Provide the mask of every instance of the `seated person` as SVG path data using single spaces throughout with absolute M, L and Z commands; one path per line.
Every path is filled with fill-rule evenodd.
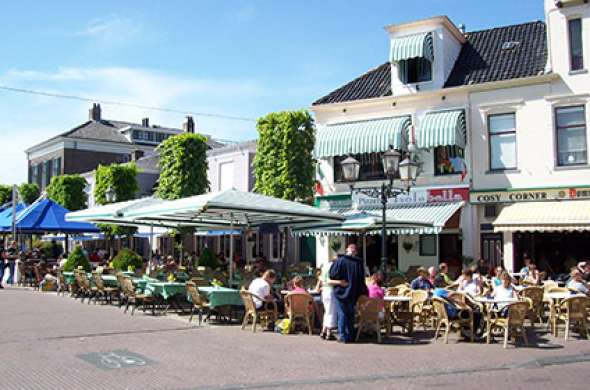
M 526 282 L 527 284 L 536 286 L 540 285 L 541 281 L 541 279 L 540 274 L 537 268 L 535 263 L 531 262 L 530 262 L 528 266 L 528 270 L 527 274 L 523 276 L 523 282 Z
M 590 282 L 590 261 L 586 261 L 588 262 L 582 262 L 583 266 L 582 272 L 584 281 L 586 282 Z
M 528 274 L 529 270 L 529 266 L 532 261 L 528 256 L 525 256 L 523 260 L 524 264 L 524 266 L 520 269 L 520 273 L 521 275 L 525 275 Z
M 434 286 L 434 279 L 436 278 L 437 274 L 436 267 L 432 266 L 428 268 L 428 278 L 432 285 L 433 284 Z
M 508 272 L 503 272 L 500 277 L 502 284 L 496 287 L 492 293 L 492 297 L 495 299 L 502 300 L 517 299 L 518 296 L 512 285 L 512 278 Z M 507 308 L 508 303 L 498 303 L 497 307 L 502 317 L 506 317 L 508 313 Z
M 255 279 L 251 282 L 248 288 L 248 291 L 255 295 L 253 299 L 256 309 L 261 309 L 265 302 L 274 302 L 273 296 L 271 292 L 271 285 L 275 282 L 276 278 L 276 272 L 270 268 L 269 270 L 265 271 L 262 276 Z
M 438 276 L 442 277 L 443 281 L 445 284 L 445 286 L 449 286 L 449 285 L 453 284 L 453 280 L 450 277 L 448 273 L 448 267 L 447 263 L 442 262 L 444 263 L 440 263 Z
M 368 297 L 371 298 L 384 299 L 384 290 L 381 286 L 381 275 L 378 273 L 373 273 L 370 278 L 370 282 L 367 286 L 368 292 Z
M 291 287 L 290 291 L 293 292 L 307 293 L 307 290 L 304 288 L 303 283 L 303 278 L 300 276 L 296 276 L 292 279 L 291 283 Z
M 492 285 L 494 289 L 502 284 L 501 276 L 504 271 L 505 270 L 501 267 L 503 266 L 497 266 L 495 269 L 495 276 L 492 277 Z
M 586 295 L 590 295 L 590 291 L 587 284 L 584 282 L 582 273 L 577 268 L 572 270 L 571 275 L 571 279 L 567 284 L 567 288 L 578 293 Z
M 459 281 L 458 291 L 467 293 L 472 296 L 475 296 L 481 294 L 481 287 L 473 275 L 473 271 L 471 269 L 467 269 L 463 271 L 460 282 Z
M 445 281 L 441 276 L 437 276 L 435 279 L 433 294 L 434 297 L 445 299 L 445 309 L 449 318 L 449 319 L 468 318 L 469 315 L 468 310 L 470 309 L 473 314 L 473 326 L 477 337 L 482 333 L 481 323 L 482 315 L 480 311 L 470 306 L 467 308 L 464 303 L 454 301 L 449 298 L 449 291 L 445 289 Z M 464 334 L 464 338 L 470 336 Z
M 410 288 L 414 290 L 430 290 L 434 287 L 430 281 L 429 282 L 427 271 L 424 267 L 419 267 L 417 271 L 418 275 L 410 284 Z

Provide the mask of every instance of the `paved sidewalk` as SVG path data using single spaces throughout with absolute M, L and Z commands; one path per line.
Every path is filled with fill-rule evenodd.
M 0 292 L 0 365 L 1 389 L 209 389 L 318 388 L 322 389 L 389 388 L 422 389 L 433 386 L 452 389 L 481 386 L 512 389 L 565 388 L 580 388 L 589 381 L 590 341 L 575 338 L 568 342 L 550 337 L 530 337 L 538 343 L 530 348 L 509 346 L 505 351 L 499 342 L 492 345 L 463 343 L 452 336 L 448 345 L 430 342 L 430 333 L 419 332 L 417 341 L 397 335 L 381 345 L 370 343 L 346 345 L 321 340 L 317 336 L 297 335 L 283 336 L 275 333 L 241 331 L 239 326 L 196 326 L 187 324 L 187 319 L 174 316 L 153 317 L 139 313 L 132 317 L 115 307 L 82 303 L 71 298 L 21 289 L 6 289 Z

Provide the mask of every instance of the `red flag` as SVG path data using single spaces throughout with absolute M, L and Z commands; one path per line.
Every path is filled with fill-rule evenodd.
M 321 196 L 325 195 L 324 194 L 324 191 L 322 186 L 319 180 L 315 182 L 315 187 L 314 189 L 315 193 Z
M 466 164 L 464 158 L 463 161 L 463 169 L 461 173 L 461 181 L 463 182 L 468 173 L 467 165 Z

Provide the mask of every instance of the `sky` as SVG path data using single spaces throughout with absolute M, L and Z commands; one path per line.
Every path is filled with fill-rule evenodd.
M 230 0 L 190 1 L 169 0 L 160 2 L 142 1 L 20 1 L 3 3 L 0 15 L 0 86 L 19 88 L 186 111 L 246 118 L 251 120 L 232 120 L 208 116 L 195 116 L 197 131 L 225 140 L 240 141 L 256 138 L 255 119 L 273 111 L 308 108 L 313 101 L 387 60 L 389 43 L 383 26 L 446 14 L 457 24 L 463 23 L 469 31 L 543 19 L 543 0 L 427 0 L 415 1 L 393 0 L 343 0 L 249 1 Z M 0 89 L 0 183 L 20 183 L 26 181 L 27 174 L 25 149 L 87 121 L 89 102 L 4 91 Z M 180 128 L 185 114 L 102 104 L 103 118 L 141 122 L 142 117 L 149 117 L 151 124 Z

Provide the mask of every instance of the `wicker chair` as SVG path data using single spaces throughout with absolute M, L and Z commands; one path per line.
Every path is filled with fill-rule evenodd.
M 588 310 L 590 307 L 590 298 L 583 296 L 574 296 L 563 300 L 559 306 L 557 312 L 553 317 L 553 322 L 554 336 L 558 338 L 558 325 L 559 321 L 565 322 L 565 341 L 567 341 L 569 337 L 569 330 L 571 325 L 579 324 L 580 333 L 586 336 L 587 339 L 590 339 L 590 335 L 588 332 L 587 324 Z
M 58 284 L 57 295 L 60 295 L 65 296 L 66 291 L 68 291 L 68 285 L 65 280 L 62 270 L 58 270 L 57 273 L 58 280 Z
M 528 345 L 528 340 L 524 323 L 528 315 L 530 309 L 529 302 L 515 302 L 507 305 L 507 318 L 499 317 L 490 319 L 487 330 L 487 343 L 491 342 L 492 332 L 492 328 L 500 328 L 504 330 L 504 337 L 503 348 L 507 348 L 507 344 L 510 330 L 512 330 L 514 344 L 516 341 L 517 334 L 520 334 L 524 340 L 526 345 Z
M 126 301 L 125 314 L 128 311 L 129 305 L 133 305 L 131 313 L 132 317 L 135 311 L 138 307 L 142 307 L 145 312 L 146 304 L 151 303 L 152 305 L 152 314 L 155 314 L 155 310 L 154 297 L 150 296 L 151 295 L 139 294 L 137 293 L 130 278 L 124 277 L 122 283 L 121 288 Z
M 112 298 L 118 294 L 118 288 L 110 287 L 106 287 L 103 280 L 101 275 L 97 272 L 93 272 L 92 275 L 96 290 L 94 294 L 95 305 L 99 298 L 103 298 L 106 303 L 112 303 Z
M 251 320 L 252 322 L 252 331 L 256 333 L 256 327 L 257 321 L 260 321 L 262 326 L 266 328 L 269 324 L 273 323 L 277 320 L 278 316 L 276 304 L 273 302 L 266 302 L 261 298 L 250 292 L 242 288 L 240 295 L 243 301 L 245 310 L 244 317 L 242 324 L 242 331 Z M 254 301 L 254 297 L 264 302 L 262 307 L 257 310 Z
M 554 288 L 558 288 L 558 282 L 551 280 L 547 280 L 543 281 L 543 287 L 545 292 L 549 292 L 550 290 Z
M 285 313 L 290 320 L 289 325 L 289 333 L 293 330 L 296 322 L 302 323 L 307 329 L 310 336 L 313 332 L 312 326 L 313 308 L 313 298 L 308 293 L 298 292 L 291 292 L 285 296 Z
M 465 318 L 460 316 L 460 315 L 453 319 L 449 318 L 445 305 L 450 303 L 439 297 L 433 297 L 432 300 L 433 309 L 436 315 L 436 321 L 437 325 L 434 337 L 435 342 L 438 338 L 439 334 L 444 326 L 444 340 L 445 344 L 448 344 L 448 336 L 453 326 L 457 327 L 458 333 L 464 328 L 469 328 L 470 341 L 474 342 L 473 315 L 473 311 L 468 305 L 458 311 L 460 312 L 467 312 L 468 316 Z
M 85 298 L 88 298 L 88 304 L 89 304 L 96 290 L 96 287 L 91 287 L 90 281 L 88 279 L 85 270 L 75 270 L 74 273 L 77 285 L 78 285 L 77 297 L 81 298 L 81 303 L 83 303 Z
M 206 279 L 202 277 L 192 277 L 190 280 L 190 282 L 194 284 L 197 287 L 206 287 L 210 285 L 210 284 L 207 279 Z
M 189 320 L 191 324 L 195 310 L 198 314 L 198 318 L 199 326 L 201 325 L 204 312 L 210 313 L 209 300 L 200 293 L 198 289 L 198 285 L 192 280 L 186 283 L 186 289 L 187 293 L 190 298 L 192 303 L 191 312 Z M 205 321 L 209 318 L 206 316 Z
M 411 302 L 410 300 L 410 311 L 414 314 L 417 321 L 422 325 L 425 330 L 431 321 L 433 317 L 433 310 L 432 305 L 428 303 L 429 295 L 426 290 L 411 290 L 410 293 Z
M 380 317 L 384 303 L 382 299 L 370 298 L 364 295 L 359 297 L 356 308 L 358 315 L 358 328 L 356 337 L 356 341 L 359 340 L 361 332 L 368 330 L 371 330 L 375 332 L 377 336 L 378 343 L 381 343 L 381 335 L 382 321 Z
M 542 317 L 543 315 L 544 305 L 543 298 L 544 294 L 544 290 L 542 287 L 532 286 L 524 289 L 520 292 L 520 296 L 526 298 L 530 298 L 530 305 L 529 312 L 527 317 L 531 322 L 532 327 L 538 319 L 541 324 L 543 321 Z

